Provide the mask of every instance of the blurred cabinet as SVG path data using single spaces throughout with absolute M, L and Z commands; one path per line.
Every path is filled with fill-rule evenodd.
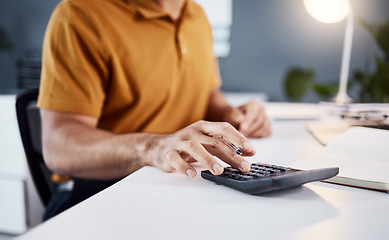
M 19 234 L 25 232 L 27 229 L 26 193 L 26 179 L 27 167 L 22 143 L 20 137 L 16 116 L 15 103 L 16 95 L 0 95 L 0 232 L 10 234 Z

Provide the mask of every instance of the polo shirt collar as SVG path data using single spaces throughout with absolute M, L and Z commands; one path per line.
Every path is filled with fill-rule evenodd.
M 129 2 L 131 2 L 136 5 L 136 11 L 144 17 L 144 18 L 149 19 L 164 17 L 169 16 L 169 14 L 157 4 L 152 0 L 129 0 Z M 194 15 L 194 4 L 191 0 L 187 0 L 187 1 L 184 7 L 183 13 L 183 17 L 186 16 L 190 17 Z

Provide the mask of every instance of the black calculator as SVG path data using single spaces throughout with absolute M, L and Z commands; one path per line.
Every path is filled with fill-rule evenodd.
M 324 180 L 336 176 L 340 169 L 336 167 L 328 168 L 324 168 L 309 170 L 300 170 L 287 167 L 262 163 L 252 163 L 250 171 L 246 173 L 243 173 L 238 170 L 231 167 L 225 167 L 224 172 L 220 175 L 213 175 L 210 171 L 206 170 L 202 171 L 201 175 L 203 178 L 228 187 L 250 194 L 262 194 L 262 193 L 280 190 L 287 189 L 299 186 L 309 182 Z

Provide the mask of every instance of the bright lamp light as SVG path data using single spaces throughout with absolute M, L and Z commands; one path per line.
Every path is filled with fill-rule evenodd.
M 339 22 L 346 18 L 350 10 L 350 6 L 348 0 L 304 0 L 304 5 L 309 14 L 319 21 L 326 23 L 334 23 Z
M 339 90 L 337 95 L 334 100 L 338 104 L 343 104 L 351 102 L 351 98 L 347 94 L 347 84 L 349 72 L 349 65 L 351 56 L 352 38 L 353 37 L 354 19 L 352 9 L 348 1 L 349 0 L 304 0 L 304 5 L 309 14 L 319 21 L 327 23 L 335 23 L 341 21 L 347 17 L 347 22 L 343 46 L 342 60 L 340 76 Z

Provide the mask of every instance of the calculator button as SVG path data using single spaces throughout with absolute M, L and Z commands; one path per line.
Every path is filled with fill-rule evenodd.
M 243 176 L 243 180 L 247 181 L 253 179 L 253 177 L 251 176 Z
M 258 166 L 263 167 L 269 167 L 271 165 L 267 164 L 261 164 Z

